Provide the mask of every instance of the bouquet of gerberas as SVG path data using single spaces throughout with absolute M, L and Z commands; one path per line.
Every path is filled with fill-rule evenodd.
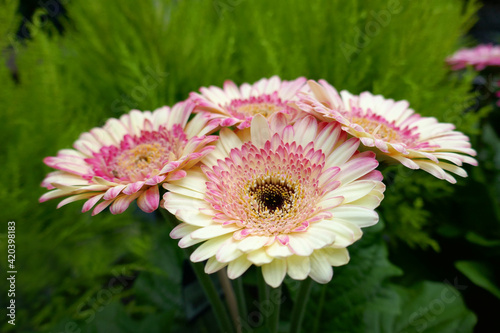
M 356 95 L 336 89 L 324 80 L 306 82 L 305 77 L 286 82 L 275 76 L 255 83 L 238 86 L 231 81 L 225 82 L 223 89 L 216 87 L 203 88 L 175 106 L 142 112 L 134 110 L 118 119 L 110 118 L 102 128 L 95 128 L 81 135 L 72 149 L 61 150 L 56 157 L 47 157 L 44 163 L 57 170 L 47 175 L 42 185 L 50 190 L 40 200 L 66 197 L 58 206 L 85 199 L 82 211 L 96 214 L 109 207 L 111 214 L 121 214 L 136 198 L 138 207 L 146 212 L 161 210 L 168 221 L 174 223 L 171 237 L 179 240 L 179 246 L 186 249 L 193 263 L 206 261 L 203 272 L 198 263 L 193 265 L 224 331 L 232 330 L 224 310 L 206 275 L 220 270 L 222 279 L 239 277 L 252 265 L 261 267 L 263 280 L 272 288 L 279 288 L 287 274 L 294 280 L 305 280 L 299 295 L 306 298 L 312 281 L 328 284 L 333 274 L 332 266 L 345 265 L 349 260 L 347 247 L 362 237 L 361 228 L 376 224 L 379 218 L 375 210 L 382 201 L 385 188 L 381 172 L 377 169 L 379 162 L 398 163 L 412 169 L 421 169 L 440 179 L 456 182 L 452 174 L 466 176 L 462 163 L 477 165 L 468 137 L 454 130 L 454 126 L 413 112 L 407 101 L 396 101 L 366 92 Z M 300 330 L 302 314 L 307 303 L 306 299 L 294 306 L 292 329 Z M 237 319 L 237 302 L 229 284 L 223 284 L 232 314 Z M 235 318 L 237 332 L 242 329 Z M 189 249 L 198 243 L 195 251 Z M 278 322 L 275 316 L 274 331 Z

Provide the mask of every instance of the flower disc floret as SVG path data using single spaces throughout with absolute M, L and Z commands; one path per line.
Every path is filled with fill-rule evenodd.
M 395 101 L 391 99 L 386 99 L 380 95 L 374 95 L 369 92 L 364 92 L 359 95 L 354 95 L 344 90 L 339 94 L 335 88 L 323 79 L 318 82 L 309 81 L 310 93 L 301 94 L 300 100 L 297 104 L 306 112 L 313 114 L 322 121 L 334 121 L 342 124 L 342 129 L 354 137 L 359 138 L 365 147 L 376 152 L 379 160 L 385 160 L 392 163 L 398 162 L 411 169 L 422 169 L 440 179 L 444 179 L 452 183 L 457 182 L 450 172 L 463 177 L 467 176 L 466 171 L 460 167 L 465 163 L 477 166 L 477 161 L 471 157 L 476 155 L 469 142 L 469 138 L 462 133 L 454 130 L 454 125 L 446 123 L 439 123 L 436 118 L 420 116 L 410 109 L 408 101 Z
M 218 119 L 220 126 L 226 127 L 235 125 L 240 129 L 249 127 L 253 117 L 260 114 L 267 118 L 276 113 L 280 112 L 288 115 L 292 120 L 297 118 L 301 112 L 294 104 L 297 100 L 297 93 L 306 89 L 306 79 L 302 77 L 292 81 L 281 80 L 278 76 L 274 76 L 268 79 L 264 78 L 251 85 L 246 82 L 239 87 L 233 82 L 228 80 L 224 84 L 223 89 L 215 86 L 205 87 L 200 88 L 200 94 L 192 92 L 189 98 L 197 105 L 194 112 L 201 112 L 211 119 Z
M 302 230 L 308 223 L 308 217 L 314 215 L 317 202 L 323 194 L 319 186 L 319 181 L 317 177 L 310 177 L 313 172 L 319 175 L 324 166 L 324 154 L 318 151 L 319 161 L 312 161 L 304 156 L 301 147 L 291 146 L 282 142 L 276 151 L 270 151 L 257 147 L 250 143 L 245 143 L 241 149 L 236 148 L 232 151 L 232 155 L 238 155 L 236 161 L 229 158 L 219 164 L 221 180 L 217 183 L 209 182 L 206 187 L 210 189 L 207 201 L 215 208 L 219 209 L 227 216 L 238 221 L 238 225 L 246 229 L 247 233 L 263 236 L 276 236 Z M 208 178 L 214 178 L 218 175 L 205 168 Z M 245 162 L 245 167 L 236 163 L 240 159 Z M 323 161 L 318 164 L 312 163 Z
M 133 136 L 126 134 L 118 146 L 113 145 L 102 147 L 99 152 L 93 153 L 93 157 L 85 159 L 85 162 L 92 166 L 95 175 L 109 181 L 140 181 L 149 178 L 158 173 L 167 164 L 171 161 L 175 161 L 182 157 L 183 152 L 188 140 L 181 126 L 175 124 L 169 131 L 165 126 L 161 126 L 157 131 L 148 131 L 142 130 L 139 135 Z
M 48 157 L 44 159 L 45 164 L 58 170 L 49 174 L 41 184 L 50 190 L 40 198 L 40 202 L 59 197 L 66 197 L 57 207 L 78 200 L 87 199 L 81 212 L 86 212 L 94 207 L 93 216 L 109 206 L 112 214 L 122 213 L 136 198 L 139 208 L 146 212 L 151 212 L 157 209 L 160 201 L 158 184 L 185 177 L 185 170 L 193 166 L 215 147 L 207 145 L 215 140 L 217 136 L 207 136 L 217 125 L 208 123 L 206 117 L 198 116 L 187 122 L 194 106 L 192 103 L 181 102 L 172 108 L 164 107 L 152 112 L 134 110 L 118 119 L 112 118 L 107 121 L 104 127 L 94 129 L 81 135 L 74 145 L 74 149 L 62 149 L 56 157 Z
M 180 247 L 187 247 L 201 243 L 191 256 L 191 260 L 196 262 L 207 260 L 205 271 L 210 274 L 226 266 L 229 278 L 236 278 L 242 274 L 252 265 L 261 266 L 265 281 L 273 287 L 280 285 L 286 274 L 301 281 L 309 276 L 320 283 L 329 282 L 333 274 L 332 266 L 339 266 L 348 263 L 349 257 L 346 247 L 361 237 L 361 228 L 375 224 L 379 218 L 374 211 L 383 197 L 384 186 L 380 172 L 374 170 L 378 165 L 373 152 L 358 153 L 359 139 L 348 139 L 338 123 L 319 122 L 311 116 L 299 119 L 293 124 L 288 124 L 286 115 L 278 112 L 267 119 L 262 115 L 254 116 L 250 127 L 236 133 L 226 128 L 222 129 L 215 150 L 203 159 L 201 167 L 189 170 L 185 178 L 165 184 L 164 207 L 182 221 L 171 233 L 172 238 L 179 239 Z

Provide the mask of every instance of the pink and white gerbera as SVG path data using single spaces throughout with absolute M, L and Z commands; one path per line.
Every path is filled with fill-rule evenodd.
M 349 260 L 347 248 L 362 236 L 361 228 L 377 224 L 378 216 L 374 209 L 379 205 L 385 189 L 380 172 L 375 170 L 378 165 L 373 152 L 358 153 L 359 139 L 348 139 L 337 123 L 318 122 L 312 115 L 299 119 L 295 124 L 289 125 L 284 114 L 274 114 L 269 120 L 260 115 L 254 116 L 250 128 L 235 133 L 226 128 L 222 129 L 215 150 L 202 160 L 202 166 L 188 171 L 186 177 L 163 185 L 169 191 L 164 196 L 164 207 L 182 221 L 170 234 L 175 239 L 180 239 L 179 246 L 184 248 L 201 243 L 191 256 L 193 262 L 208 260 L 205 267 L 206 273 L 212 273 L 226 266 L 229 278 L 234 279 L 241 275 L 252 265 L 261 266 L 265 281 L 272 287 L 280 286 L 286 274 L 294 279 L 303 280 L 309 276 L 319 283 L 326 283 L 331 280 L 333 272 L 332 267 L 346 264 Z
M 222 89 L 216 86 L 204 87 L 200 88 L 201 94 L 192 92 L 189 98 L 197 104 L 194 112 L 202 112 L 212 119 L 218 119 L 221 126 L 226 127 L 236 125 L 238 129 L 249 127 L 252 119 L 256 114 L 260 114 L 266 117 L 278 112 L 282 112 L 289 115 L 292 121 L 301 113 L 292 103 L 297 100 L 297 92 L 307 89 L 305 77 L 301 77 L 291 81 L 281 80 L 278 76 L 274 76 L 269 79 L 263 78 L 252 85 L 245 83 L 239 87 L 232 81 L 226 80 Z
M 462 69 L 468 66 L 473 66 L 476 70 L 480 71 L 489 66 L 500 66 L 500 46 L 489 44 L 482 44 L 472 48 L 464 48 L 459 50 L 454 54 L 446 59 L 447 63 L 450 65 L 453 70 L 457 70 Z
M 137 199 L 138 207 L 147 213 L 157 209 L 160 201 L 159 184 L 181 178 L 186 175 L 186 171 L 215 148 L 207 143 L 215 141 L 218 137 L 204 135 L 215 129 L 201 115 L 187 122 L 194 106 L 192 103 L 183 102 L 176 104 L 173 108 L 163 107 L 152 112 L 133 110 L 118 119 L 110 118 L 102 128 L 95 128 L 88 132 L 82 134 L 74 144 L 74 149 L 64 149 L 59 151 L 57 157 L 48 157 L 43 160 L 45 164 L 57 170 L 48 174 L 41 185 L 50 190 L 40 198 L 40 203 L 58 197 L 68 197 L 59 203 L 58 208 L 73 201 L 86 199 L 81 212 L 87 212 L 95 206 L 92 215 L 97 214 L 110 205 L 111 214 L 119 214 L 126 210 L 131 202 Z
M 439 123 L 437 119 L 432 117 L 423 117 L 411 110 L 407 101 L 396 101 L 366 92 L 362 93 L 358 96 L 345 91 L 338 93 L 336 89 L 323 79 L 318 82 L 308 81 L 312 93 L 302 95 L 301 100 L 298 104 L 306 111 L 315 115 L 320 119 L 326 121 L 336 121 L 342 124 L 342 129 L 348 132 L 352 136 L 360 139 L 363 145 L 376 152 L 379 160 L 397 161 L 410 169 L 422 169 L 440 179 L 444 179 L 452 183 L 457 182 L 449 171 L 463 177 L 467 176 L 466 171 L 460 167 L 465 163 L 477 166 L 477 161 L 468 155 L 475 156 L 476 152 L 472 149 L 468 137 L 462 133 L 454 130 L 454 125 L 447 123 Z

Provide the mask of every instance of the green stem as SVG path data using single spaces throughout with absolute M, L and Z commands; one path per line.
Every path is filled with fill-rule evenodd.
M 247 319 L 248 312 L 246 304 L 246 300 L 244 290 L 243 281 L 242 277 L 240 277 L 235 280 L 234 279 L 236 297 L 237 299 L 239 312 L 240 320 L 243 320 L 242 321 Z
M 280 308 L 281 302 L 273 302 L 275 307 L 274 307 L 270 317 L 269 320 L 269 327 L 271 332 L 278 332 L 280 315 Z M 273 294 L 273 300 L 281 300 L 282 285 L 280 284 L 277 288 L 273 289 L 272 289 L 271 293 Z
M 230 312 L 231 317 L 235 328 L 237 333 L 241 333 L 241 324 L 239 318 L 238 300 L 237 299 L 232 285 L 228 277 L 225 267 L 217 272 L 221 286 L 224 292 L 227 306 Z
M 202 263 L 195 263 L 189 260 L 192 268 L 196 275 L 198 280 L 204 291 L 211 305 L 218 322 L 221 332 L 227 333 L 234 332 L 231 322 L 228 315 L 228 311 L 226 310 L 222 301 L 218 294 L 217 290 L 213 284 L 209 274 L 204 273 L 204 267 Z M 186 251 L 186 254 L 189 254 L 193 251 Z
M 194 263 L 189 258 L 193 251 L 191 248 L 184 248 L 183 251 L 189 262 L 196 276 L 210 303 L 217 320 L 219 326 L 221 330 L 221 332 L 228 333 L 234 332 L 228 313 L 210 277 L 210 275 L 205 273 L 203 263 Z M 174 216 L 161 207 L 159 210 L 162 215 L 170 227 L 175 227 L 179 222 Z
M 259 300 L 259 304 L 265 304 L 268 302 L 269 298 L 269 288 L 270 288 L 265 281 L 263 275 L 262 270 L 259 266 L 257 273 L 257 280 L 258 290 Z M 272 333 L 270 326 L 269 321 L 267 318 L 264 314 L 265 313 L 260 313 L 261 318 L 264 323 L 269 329 Z
M 259 298 L 260 303 L 263 304 L 267 302 L 274 305 L 270 314 L 268 318 L 262 313 L 260 315 L 265 317 L 263 319 L 270 332 L 278 332 L 279 325 L 280 311 L 280 302 L 275 302 L 271 301 L 270 296 L 272 293 L 272 300 L 281 300 L 281 284 L 278 288 L 273 289 L 266 283 L 260 268 L 257 275 Z
M 262 271 L 259 267 L 259 269 L 257 274 L 258 292 L 259 296 L 259 300 L 261 303 L 269 299 L 269 287 L 266 283 L 263 276 Z
M 314 333 L 318 332 L 320 322 L 323 308 L 325 300 L 326 292 L 327 288 L 327 284 L 324 284 L 322 287 L 319 302 L 318 307 L 314 324 L 312 333 L 313 332 Z
M 291 320 L 290 333 L 297 333 L 301 332 L 301 328 L 303 319 L 308 301 L 312 285 L 312 279 L 308 278 L 302 282 L 298 293 L 297 298 L 292 311 Z

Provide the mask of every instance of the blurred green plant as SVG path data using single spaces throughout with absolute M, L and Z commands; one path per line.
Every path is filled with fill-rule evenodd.
M 307 332 L 378 332 L 382 333 L 411 332 L 471 332 L 477 320 L 474 314 L 466 308 L 458 290 L 451 283 L 423 281 L 405 287 L 389 283 L 390 278 L 402 275 L 402 271 L 389 262 L 386 247 L 380 236 L 383 229 L 383 223 L 381 222 L 376 226 L 369 228 L 362 240 L 351 247 L 351 263 L 335 270 L 336 277 L 331 284 L 317 288 L 313 292 L 311 300 L 320 300 L 312 303 L 307 310 L 309 314 L 306 327 Z
M 94 217 L 79 212 L 81 205 L 75 202 L 56 211 L 56 202 L 37 203 L 44 190 L 38 186 L 49 169 L 42 164 L 43 158 L 71 145 L 81 133 L 135 108 L 150 110 L 182 100 L 201 86 L 221 85 L 226 78 L 241 84 L 276 74 L 287 80 L 302 76 L 314 79 L 324 78 L 338 88 L 357 93 L 367 90 L 395 99 L 407 99 L 416 112 L 456 124 L 459 130 L 473 136 L 475 145 L 492 154 L 494 144 L 482 143 L 480 120 L 488 109 L 466 113 L 477 97 L 470 89 L 474 73 L 463 76 L 451 75 L 443 60 L 458 47 L 459 39 L 473 24 L 478 5 L 476 1 L 442 0 L 370 0 L 344 1 L 258 0 L 110 1 L 92 2 L 73 0 L 63 2 L 69 12 L 63 36 L 52 32 L 49 25 L 39 20 L 40 11 L 30 27 L 33 39 L 16 42 L 14 36 L 19 21 L 15 1 L 0 1 L 0 44 L 3 62 L 14 58 L 18 73 L 18 83 L 7 66 L 0 66 L 0 97 L 2 112 L 0 157 L 3 165 L 0 175 L 0 222 L 16 221 L 17 311 L 16 328 L 4 323 L 1 331 L 96 332 L 156 331 L 160 325 L 181 332 L 187 327 L 199 332 L 212 319 L 206 312 L 192 324 L 185 314 L 180 253 L 168 241 L 168 228 L 152 215 L 141 214 L 131 209 L 117 217 L 104 213 Z M 407 295 L 421 291 L 426 296 L 439 286 L 413 283 L 435 277 L 428 273 L 433 262 L 426 269 L 404 265 L 404 258 L 388 256 L 412 278 L 412 284 L 402 278 L 394 288 L 387 283 L 401 272 L 387 258 L 386 247 L 380 239 L 388 240 L 389 255 L 407 244 L 415 251 L 430 247 L 436 251 L 451 239 L 458 239 L 465 249 L 476 246 L 464 239 L 473 232 L 476 238 L 494 241 L 500 238 L 496 191 L 490 191 L 489 179 L 494 176 L 498 185 L 500 166 L 487 164 L 489 155 L 479 160 L 488 168 L 474 168 L 469 179 L 451 185 L 418 171 L 412 172 L 403 168 L 388 168 L 385 173 L 388 191 L 379 211 L 385 222 L 385 228 L 353 250 L 353 261 L 344 268 L 338 268 L 332 283 L 316 291 L 323 300 L 323 313 L 318 318 L 333 317 L 327 322 L 341 329 L 358 325 L 359 319 L 410 314 L 432 300 L 428 296 L 411 303 Z M 496 223 L 477 224 L 471 212 L 479 210 L 462 200 L 464 215 L 453 213 L 457 192 L 473 197 L 480 189 L 479 209 Z M 455 311 L 447 312 L 446 320 L 455 325 L 468 317 L 464 330 L 471 332 L 474 321 L 460 300 Z M 475 260 L 483 252 L 474 247 L 474 258 L 462 256 L 462 251 L 448 261 Z M 0 247 L 6 248 L 6 226 L 0 233 Z M 336 300 L 336 290 L 346 290 L 345 297 Z M 359 287 L 353 282 L 362 277 L 366 283 Z M 7 283 L 2 279 L 0 286 L 3 294 Z M 372 300 L 379 305 L 376 309 L 368 305 Z M 246 287 L 252 287 L 252 281 L 245 280 Z M 345 306 L 351 307 L 341 316 Z M 2 259 L 0 269 L 6 270 Z M 498 253 L 487 258 L 498 258 Z

